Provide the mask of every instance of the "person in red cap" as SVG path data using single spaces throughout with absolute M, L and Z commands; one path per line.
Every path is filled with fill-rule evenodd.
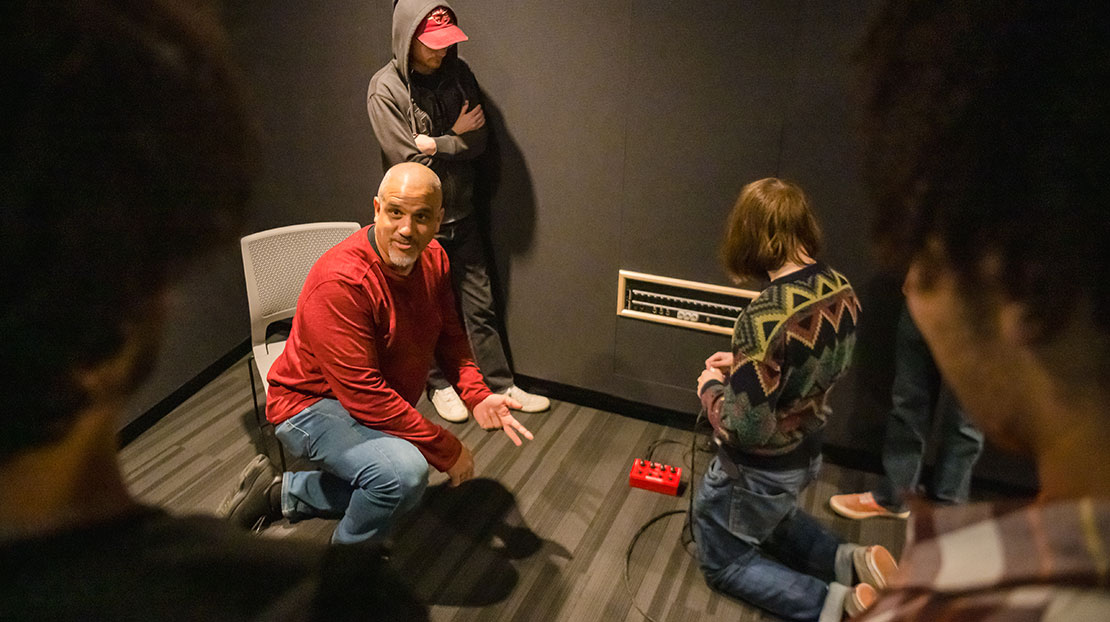
M 522 412 L 539 412 L 550 408 L 548 398 L 528 393 L 516 386 L 499 331 L 487 262 L 488 250 L 473 217 L 473 196 L 476 173 L 473 160 L 484 151 L 488 136 L 478 83 L 467 64 L 458 57 L 457 44 L 468 40 L 449 4 L 442 0 L 400 0 L 395 3 L 392 30 L 392 59 L 373 76 L 368 89 L 367 103 L 369 116 L 382 152 L 383 170 L 404 161 L 418 162 L 431 168 L 442 181 L 444 217 L 436 238 L 448 253 L 454 288 L 474 354 L 487 386 L 496 393 L 506 394 L 521 405 Z M 438 369 L 433 368 L 427 381 L 428 395 L 440 416 L 449 421 L 462 422 L 469 416 L 466 406 Z

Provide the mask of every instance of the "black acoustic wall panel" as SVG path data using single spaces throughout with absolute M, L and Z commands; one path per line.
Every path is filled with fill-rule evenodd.
M 793 89 L 796 24 L 800 1 L 764 0 L 747 2 L 724 1 L 689 3 L 651 1 L 631 3 L 635 32 L 630 41 L 632 62 L 625 102 L 627 129 L 620 257 L 623 268 L 691 280 L 724 283 L 715 252 L 722 233 L 724 219 L 744 182 L 778 173 L 784 118 Z
M 470 64 L 486 94 L 487 117 L 494 131 L 493 145 L 482 164 L 487 187 L 490 228 L 505 304 L 505 321 L 515 367 L 520 373 L 605 392 L 613 392 L 612 357 L 618 258 L 615 251 L 621 235 L 620 208 L 624 191 L 623 166 L 628 112 L 625 101 L 630 63 L 628 41 L 632 27 L 628 2 L 509 0 L 453 3 L 470 41 L 460 45 L 460 53 Z
M 778 173 L 784 123 L 794 79 L 796 26 L 801 1 L 765 0 L 739 3 L 723 1 L 695 3 L 635 2 L 630 5 L 636 33 L 629 39 L 633 57 L 626 100 L 628 119 L 619 258 L 621 268 L 709 283 L 728 284 L 715 256 L 725 218 L 743 183 Z M 650 384 L 668 407 L 683 410 L 698 409 L 692 387 L 706 357 L 716 350 L 728 350 L 728 338 L 700 339 L 683 330 L 657 330 L 623 318 L 616 325 L 614 372 L 625 386 L 624 395 L 636 400 L 643 384 Z
M 253 90 L 262 123 L 265 168 L 256 193 L 250 231 L 316 220 L 349 220 L 367 223 L 372 219 L 371 201 L 381 177 L 380 153 L 366 114 L 366 89 L 371 76 L 392 57 L 389 44 L 392 6 L 390 0 L 330 0 L 326 2 L 299 2 L 291 0 L 238 0 L 227 4 L 234 42 Z

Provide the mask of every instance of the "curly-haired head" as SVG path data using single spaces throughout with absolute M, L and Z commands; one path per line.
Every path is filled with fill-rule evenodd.
M 869 75 L 866 170 L 877 207 L 876 232 L 881 251 L 892 264 L 903 266 L 915 258 L 953 271 L 970 299 L 988 287 L 1004 298 L 1024 304 L 1047 336 L 1078 309 L 1090 309 L 1095 324 L 1110 328 L 1110 216 L 1110 25 L 1099 3 L 987 0 L 976 2 L 910 0 L 891 3 L 873 25 L 860 57 Z

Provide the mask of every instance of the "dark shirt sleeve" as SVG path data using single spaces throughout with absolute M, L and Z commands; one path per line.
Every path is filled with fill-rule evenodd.
M 443 135 L 434 137 L 437 147 L 437 151 L 434 157 L 446 160 L 468 160 L 476 158 L 484 152 L 488 141 L 488 117 L 487 124 L 476 130 L 459 135 L 456 135 L 449 131 Z M 480 90 L 473 74 L 465 62 L 456 60 L 459 84 L 466 96 L 471 110 L 482 103 Z M 461 111 L 461 106 L 460 110 L 455 112 L 451 121 L 452 125 Z
M 365 310 L 371 308 L 363 292 L 353 285 L 337 281 L 323 282 L 296 310 L 302 317 L 300 324 L 305 330 L 304 339 L 313 344 L 314 353 L 324 377 L 338 400 L 353 417 L 368 426 L 409 441 L 419 449 L 431 465 L 442 472 L 449 469 L 461 453 L 461 444 L 451 433 L 425 418 L 386 383 L 381 370 L 375 343 L 374 318 Z

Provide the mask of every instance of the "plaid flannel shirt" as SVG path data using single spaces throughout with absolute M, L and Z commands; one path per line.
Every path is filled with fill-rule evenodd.
M 1110 620 L 1110 499 L 1086 499 L 1021 505 L 1011 504 L 979 504 L 939 508 L 915 508 L 909 544 L 902 559 L 900 572 L 890 587 L 860 621 L 873 622 L 914 621 L 1063 621 Z

